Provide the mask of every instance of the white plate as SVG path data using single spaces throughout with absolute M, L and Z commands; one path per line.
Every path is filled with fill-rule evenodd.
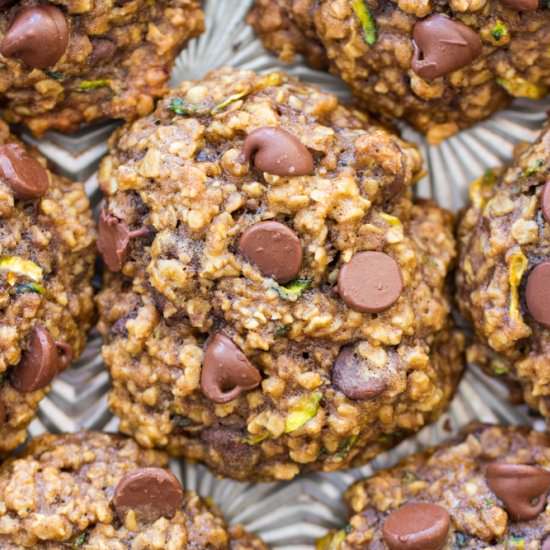
M 341 525 L 346 517 L 340 494 L 352 481 L 392 464 L 405 455 L 428 445 L 434 445 L 455 433 L 462 426 L 473 420 L 531 425 L 543 429 L 543 421 L 530 415 L 524 407 L 512 407 L 506 400 L 507 392 L 503 385 L 471 368 L 464 378 L 450 409 L 436 425 L 426 428 L 416 437 L 408 440 L 392 451 L 380 456 L 368 466 L 351 471 L 306 476 L 293 482 L 253 485 L 217 479 L 202 466 L 174 463 L 174 470 L 180 474 L 186 486 L 214 499 L 231 522 L 240 522 L 263 537 L 273 548 L 295 550 L 313 547 L 315 539 L 323 535 L 327 529 Z M 420 135 L 406 128 L 403 136 L 421 145 L 430 174 L 418 185 L 418 195 L 434 197 L 441 205 L 456 211 L 464 205 L 468 184 L 487 169 L 509 160 L 515 143 L 534 140 L 550 106 L 550 101 L 538 102 L 518 101 L 509 109 L 496 114 L 493 118 L 448 140 L 439 146 L 429 146 Z M 173 85 L 184 79 L 195 79 L 218 66 L 229 65 L 264 72 L 278 68 L 336 93 L 344 100 L 350 96 L 340 80 L 325 73 L 310 70 L 302 64 L 283 65 L 266 52 L 243 20 L 252 0 L 207 0 L 205 6 L 207 17 L 207 31 L 191 43 L 178 59 L 173 75 Z M 37 435 L 45 431 L 74 431 L 82 429 L 116 430 L 116 421 L 108 411 L 106 397 L 109 385 L 108 375 L 101 362 L 98 335 L 92 335 L 88 348 L 77 365 L 60 376 L 49 396 L 40 404 L 39 417 L 31 425 L 31 435 Z M 51 133 L 39 143 L 27 136 L 63 173 L 75 179 L 84 179 L 93 174 L 101 157 L 106 152 L 106 139 L 116 124 L 102 124 L 70 136 Z M 87 182 L 87 189 L 95 206 L 99 200 L 96 180 L 92 176 Z

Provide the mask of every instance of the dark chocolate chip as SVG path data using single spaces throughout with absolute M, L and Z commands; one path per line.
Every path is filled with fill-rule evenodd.
M 538 516 L 545 507 L 548 492 L 550 488 L 550 472 L 542 468 L 530 465 L 501 463 L 495 462 L 487 466 L 485 475 L 488 486 L 503 503 L 506 509 L 515 520 L 531 520 Z
M 299 238 L 290 228 L 283 224 L 275 221 L 265 221 L 256 224 L 245 230 L 239 241 L 239 252 L 252 263 L 256 265 L 264 276 L 273 278 L 280 283 L 287 283 L 298 276 L 302 262 L 302 246 Z
M 130 239 L 145 236 L 150 234 L 149 229 L 145 227 L 131 231 L 126 223 L 115 216 L 102 209 L 100 213 L 97 244 L 97 247 L 105 263 L 110 270 L 116 272 L 121 270 L 125 260 Z
M 278 127 L 261 127 L 250 133 L 245 140 L 243 147 L 243 155 L 246 162 L 253 158 L 254 166 L 260 171 L 280 176 L 299 176 L 312 174 L 314 169 L 313 157 L 307 148 L 292 134 Z
M 0 399 L 0 426 L 2 426 L 6 420 L 7 417 L 6 408 L 3 402 Z
M 259 372 L 248 360 L 242 351 L 234 344 L 232 340 L 222 333 L 217 333 L 208 343 L 204 355 L 201 377 L 201 388 L 204 395 L 211 400 L 217 403 L 226 403 L 238 397 L 243 390 L 250 390 L 258 386 L 262 380 Z
M 389 515 L 386 519 L 383 526 L 383 537 L 390 550 L 440 550 L 445 546 L 450 525 L 450 518 L 448 512 L 442 507 L 435 504 L 418 502 L 406 504 Z
M 58 372 L 60 367 L 59 357 L 57 347 L 49 331 L 40 325 L 36 325 L 32 331 L 28 348 L 24 353 L 20 363 L 11 371 L 10 381 L 13 387 L 21 392 L 31 392 L 43 388 L 49 384 Z
M 383 393 L 386 388 L 386 382 L 382 379 L 380 369 L 375 370 L 370 367 L 367 361 L 354 353 L 354 348 L 350 346 L 342 349 L 336 359 L 331 372 L 332 383 L 335 387 L 350 399 L 357 400 L 364 400 L 373 398 Z
M 550 179 L 545 184 L 542 191 L 541 196 L 541 206 L 544 217 L 546 221 L 550 223 Z
M 441 14 L 436 14 L 416 23 L 413 30 L 413 41 L 414 53 L 412 63 L 412 68 L 421 78 L 429 80 L 446 75 L 469 64 L 481 54 L 482 46 L 480 38 L 476 32 L 462 23 L 451 19 Z
M 550 327 L 550 261 L 544 261 L 535 266 L 528 275 L 525 291 L 525 297 L 527 308 L 531 316 L 538 322 L 547 327 Z
M 503 5 L 511 9 L 519 11 L 534 11 L 540 8 L 539 0 L 501 0 Z
M 160 468 L 149 467 L 135 470 L 125 475 L 119 482 L 116 487 L 113 499 L 113 504 L 119 518 L 123 521 L 128 511 L 134 511 L 139 521 L 153 522 L 162 517 L 172 518 L 181 507 L 183 503 L 183 489 L 181 484 L 175 476 L 170 471 Z
M 388 309 L 399 297 L 403 289 L 403 284 L 400 267 L 392 257 L 382 252 L 367 251 L 355 254 L 350 261 L 341 267 L 338 278 L 338 293 L 349 307 L 359 312 L 376 313 Z
M 92 40 L 92 45 L 93 49 L 88 62 L 92 65 L 96 65 L 105 61 L 111 60 L 116 51 L 116 46 L 114 42 L 108 39 L 102 38 L 96 38 Z
M 0 146 L 0 177 L 12 190 L 16 198 L 26 200 L 38 198 L 44 195 L 47 191 L 49 187 L 49 177 L 46 169 L 19 144 L 12 143 Z
M 69 40 L 69 27 L 64 14 L 58 7 L 51 5 L 37 5 L 23 8 L 17 13 L 6 34 L 0 46 L 0 52 L 4 57 L 20 59 L 29 66 L 34 68 L 43 69 L 54 66 L 64 54 L 67 48 Z

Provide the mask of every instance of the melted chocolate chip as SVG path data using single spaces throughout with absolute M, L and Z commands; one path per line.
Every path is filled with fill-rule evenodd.
M 406 504 L 389 515 L 383 524 L 383 537 L 390 550 L 441 550 L 445 545 L 450 525 L 450 518 L 447 510 L 436 504 L 418 502 Z
M 162 517 L 172 518 L 181 507 L 183 503 L 183 489 L 177 478 L 168 470 L 150 467 L 137 469 L 125 475 L 119 482 L 116 487 L 113 499 L 113 505 L 122 522 L 129 511 L 134 511 L 140 521 L 153 522 Z
M 285 130 L 275 127 L 261 127 L 250 133 L 245 140 L 243 147 L 243 157 L 247 162 L 253 159 L 254 165 L 260 171 L 280 176 L 299 176 L 312 174 L 314 169 L 313 157 L 309 151 L 296 137 Z
M 527 308 L 531 316 L 538 322 L 546 327 L 550 327 L 550 261 L 544 261 L 535 266 L 528 275 L 527 282 L 525 289 L 525 297 Z
M 18 12 L 11 24 L 0 46 L 0 52 L 4 57 L 20 59 L 29 66 L 34 68 L 43 69 L 54 66 L 64 54 L 67 48 L 69 40 L 69 27 L 64 14 L 59 8 L 52 5 L 37 5 L 23 8 Z
M 539 0 L 501 0 L 503 5 L 511 9 L 519 11 L 534 11 L 539 9 Z
M 355 254 L 350 261 L 341 267 L 338 278 L 338 291 L 341 297 L 350 308 L 360 312 L 375 313 L 386 310 L 398 299 L 403 289 L 403 284 L 400 267 L 392 257 L 382 252 L 368 251 Z
M 287 283 L 298 276 L 302 262 L 302 248 L 300 240 L 296 234 L 284 224 L 274 221 L 264 221 L 249 227 L 242 235 L 239 242 L 239 252 L 252 263 L 256 265 L 264 276 L 273 278 L 280 283 Z
M 355 354 L 353 347 L 345 347 L 340 352 L 332 368 L 331 375 L 333 385 L 347 397 L 354 400 L 362 400 L 371 399 L 383 393 L 386 388 L 386 382 L 382 377 L 382 371 L 379 369 L 372 369 L 369 365 L 367 361 Z
M 49 187 L 49 177 L 45 168 L 19 144 L 12 143 L 0 146 L 0 177 L 13 191 L 15 198 L 25 200 L 35 199 L 43 196 L 47 191 Z
M 499 463 L 495 462 L 488 465 L 486 469 L 486 480 L 489 487 L 493 492 L 503 503 L 507 511 L 517 520 L 531 520 L 538 516 L 545 507 L 548 492 L 550 488 L 550 472 L 540 467 L 529 465 Z
M 11 371 L 10 381 L 13 387 L 21 392 L 31 392 L 43 388 L 49 384 L 58 372 L 60 367 L 59 357 L 57 347 L 51 335 L 44 327 L 37 325 L 32 331 L 28 348 L 24 353 L 21 362 Z
M 207 444 L 209 454 L 213 455 L 221 474 L 230 477 L 234 477 L 237 470 L 244 480 L 253 474 L 254 468 L 258 461 L 260 456 L 260 452 L 259 448 L 245 443 L 243 432 L 224 426 L 217 426 L 201 430 L 200 439 Z
M 481 40 L 476 32 L 462 23 L 451 19 L 441 14 L 436 14 L 416 23 L 413 30 L 413 39 L 414 53 L 412 63 L 412 68 L 421 78 L 429 80 L 446 75 L 469 64 L 481 54 L 482 48 Z
M 97 246 L 105 264 L 110 270 L 116 272 L 121 270 L 126 258 L 129 242 L 131 238 L 136 238 L 149 235 L 150 231 L 146 227 L 131 231 L 126 223 L 115 216 L 102 209 L 99 219 Z
M 231 339 L 221 333 L 217 333 L 208 343 L 204 356 L 201 377 L 201 388 L 204 395 L 209 399 L 217 403 L 226 403 L 236 398 L 245 390 L 250 390 L 258 386 L 262 380 L 259 372 L 248 360 L 242 351 L 235 345 Z

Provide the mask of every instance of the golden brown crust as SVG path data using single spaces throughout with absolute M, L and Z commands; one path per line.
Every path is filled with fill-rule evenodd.
M 186 82 L 164 99 L 154 114 L 121 131 L 111 142 L 111 153 L 100 169 L 100 184 L 107 197 L 105 209 L 135 230 L 144 226 L 152 228 L 150 237 L 133 239 L 121 273 L 109 275 L 98 301 L 104 340 L 103 355 L 114 380 L 109 404 L 121 420 L 121 429 L 148 447 L 167 448 L 172 454 L 205 461 L 219 473 L 241 479 L 288 479 L 306 470 L 333 470 L 364 462 L 405 435 L 433 420 L 449 402 L 462 368 L 462 337 L 451 329 L 445 280 L 455 255 L 451 215 L 430 203 L 412 204 L 409 191 L 422 169 L 418 150 L 355 111 L 340 106 L 334 96 L 279 74 L 260 76 L 250 72 L 222 69 L 197 82 Z M 339 268 L 361 250 L 378 250 L 395 258 L 403 277 L 404 289 L 394 305 L 376 315 L 354 311 L 334 292 Z M 251 225 L 268 218 L 286 224 L 298 235 L 305 253 L 298 279 L 307 281 L 307 288 L 296 294 L 262 274 L 238 252 L 239 236 Z M 221 331 L 231 338 L 263 376 L 261 385 L 224 404 L 214 403 L 200 391 L 203 351 L 209 336 Z M 239 158 L 245 136 L 260 126 L 281 126 L 310 148 L 315 159 L 314 175 L 291 177 L 264 175 Z M 345 346 L 352 346 L 382 390 L 378 396 L 360 400 L 348 398 L 331 380 L 334 361 Z

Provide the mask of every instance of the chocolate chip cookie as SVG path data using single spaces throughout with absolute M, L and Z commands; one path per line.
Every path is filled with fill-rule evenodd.
M 398 119 L 404 119 L 426 135 L 429 142 L 436 143 L 490 115 L 505 106 L 513 97 L 543 98 L 550 90 L 550 66 L 547 53 L 550 46 L 550 12 L 546 0 L 401 0 L 394 1 L 359 0 L 256 0 L 248 19 L 266 46 L 288 62 L 301 53 L 314 68 L 327 68 L 346 82 L 366 109 Z
M 267 546 L 255 536 L 249 534 L 240 526 L 228 527 L 216 508 L 193 492 L 185 490 L 178 479 L 167 469 L 168 459 L 164 453 L 142 449 L 132 440 L 119 436 L 91 432 L 65 435 L 46 435 L 34 440 L 22 456 L 8 461 L 0 469 L 0 545 L 3 550 L 60 550 L 64 549 L 101 550 L 129 550 L 150 549 L 177 550 L 192 549 L 266 550 Z
M 550 487 L 550 439 L 548 435 L 521 428 L 476 425 L 468 428 L 462 438 L 447 445 L 411 456 L 392 469 L 380 471 L 370 478 L 357 482 L 344 494 L 351 513 L 348 526 L 341 530 L 329 534 L 318 542 L 317 550 L 386 549 L 392 550 L 497 549 L 538 549 L 547 550 L 550 546 L 550 510 L 547 506 Z
M 550 282 L 548 277 L 550 260 L 550 127 L 546 126 L 536 143 L 529 146 L 521 146 L 512 165 L 505 169 L 491 170 L 472 184 L 470 191 L 471 204 L 464 214 L 459 227 L 460 257 L 457 279 L 459 305 L 464 316 L 472 322 L 478 339 L 469 350 L 469 361 L 481 364 L 489 373 L 521 381 L 527 402 L 546 416 L 550 416 L 550 368 L 549 364 L 550 324 L 548 314 L 550 306 Z
M 111 141 L 111 153 L 102 164 L 98 178 L 106 198 L 100 215 L 98 244 L 108 271 L 99 303 L 104 358 L 114 380 L 109 404 L 121 420 L 121 431 L 133 435 L 143 446 L 165 448 L 174 455 L 204 461 L 220 474 L 241 479 L 290 479 L 305 470 L 333 470 L 360 464 L 433 420 L 447 405 L 461 371 L 461 336 L 451 329 L 445 279 L 455 256 L 451 214 L 428 202 L 411 202 L 411 187 L 423 169 L 418 149 L 360 114 L 339 104 L 336 97 L 278 73 L 260 76 L 251 72 L 222 69 L 197 82 L 185 82 L 160 102 L 155 112 L 118 132 Z
M 25 438 L 26 428 L 32 419 L 53 378 L 79 356 L 85 345 L 87 331 L 92 323 L 94 307 L 91 281 L 95 259 L 95 229 L 90 206 L 83 185 L 71 182 L 50 172 L 43 158 L 10 135 L 6 125 L 0 122 L 0 456 L 18 446 Z
M 81 125 L 95 120 L 111 118 L 131 120 L 148 113 L 153 109 L 155 99 L 164 93 L 173 61 L 185 43 L 203 31 L 203 15 L 199 0 L 96 0 L 92 2 L 81 0 L 55 0 L 43 3 L 36 0 L 3 0 L 0 4 L 0 107 L 6 120 L 12 123 L 24 123 L 38 136 L 50 129 L 73 131 Z

